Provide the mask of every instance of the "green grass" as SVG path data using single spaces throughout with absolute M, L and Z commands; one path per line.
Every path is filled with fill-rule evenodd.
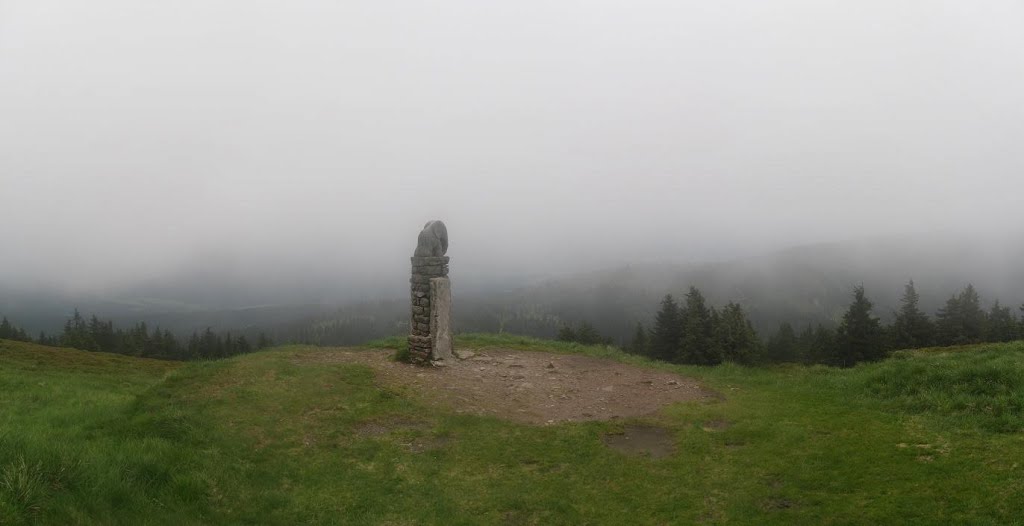
M 626 423 L 598 422 L 537 427 L 454 413 L 427 405 L 408 390 L 381 389 L 367 366 L 308 361 L 312 348 L 293 345 L 217 362 L 175 364 L 0 341 L 0 524 L 1012 524 L 1024 524 L 1024 438 L 1021 403 L 1024 343 L 904 352 L 887 361 L 843 370 L 820 367 L 749 368 L 733 365 L 705 368 L 653 364 L 607 347 L 590 347 L 502 335 L 458 335 L 458 348 L 501 348 L 587 354 L 691 374 L 726 396 L 724 401 L 675 405 L 644 421 L 668 427 L 675 436 L 677 454 L 662 460 L 628 457 L 604 447 L 600 437 Z M 369 347 L 399 349 L 402 338 L 374 342 Z M 727 421 L 725 429 L 705 431 L 707 421 Z

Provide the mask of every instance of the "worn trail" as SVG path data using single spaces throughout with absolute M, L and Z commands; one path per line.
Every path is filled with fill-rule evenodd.
M 300 352 L 296 357 L 297 363 L 361 363 L 374 368 L 381 384 L 408 390 L 424 402 L 443 404 L 456 412 L 491 416 L 533 424 L 548 424 L 571 421 L 585 421 L 635 417 L 651 414 L 665 406 L 677 402 L 719 399 L 721 395 L 702 386 L 695 380 L 671 373 L 587 356 L 498 349 L 461 353 L 466 359 L 452 361 L 444 367 L 419 367 L 392 361 L 390 351 L 335 349 L 314 349 Z

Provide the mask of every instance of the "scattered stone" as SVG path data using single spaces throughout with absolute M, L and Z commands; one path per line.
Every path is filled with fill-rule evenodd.
M 473 352 L 468 350 L 454 350 L 453 352 L 456 357 L 462 360 L 467 360 L 475 357 L 477 355 Z

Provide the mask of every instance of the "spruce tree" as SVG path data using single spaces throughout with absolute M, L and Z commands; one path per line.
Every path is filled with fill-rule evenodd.
M 576 334 L 576 341 L 585 345 L 595 345 L 603 343 L 603 339 L 594 326 L 584 320 Z
M 651 332 L 649 345 L 651 357 L 659 360 L 670 361 L 674 359 L 681 339 L 682 331 L 679 308 L 672 296 L 668 293 L 662 301 L 660 309 L 656 316 L 654 326 Z
M 775 334 L 768 341 L 766 348 L 766 358 L 769 363 L 788 363 L 798 361 L 797 347 L 798 347 L 797 337 L 793 328 L 789 323 L 782 322 Z
M 681 315 L 682 321 L 682 333 L 676 361 L 681 363 L 701 365 L 712 365 L 721 363 L 722 357 L 715 345 L 712 314 L 706 305 L 705 299 L 698 289 L 691 286 L 686 296 L 686 306 Z
M 806 358 L 807 362 L 811 363 L 831 365 L 839 365 L 841 362 L 836 344 L 836 338 L 835 331 L 831 330 L 820 324 L 814 330 L 814 337 L 808 350 Z
M 760 342 L 751 324 L 740 305 L 730 302 L 725 306 L 717 317 L 717 322 L 715 326 L 715 333 L 716 347 L 722 354 L 722 360 L 740 363 L 752 363 L 757 361 L 760 350 Z
M 961 345 L 981 342 L 984 336 L 985 314 L 980 305 L 980 298 L 973 285 L 968 284 L 960 293 L 951 297 L 937 315 L 937 331 L 939 343 L 943 345 Z
M 893 347 L 903 349 L 926 347 L 934 343 L 934 326 L 927 316 L 919 307 L 919 296 L 915 288 L 914 283 L 911 279 L 905 287 L 904 294 L 901 300 L 900 310 L 896 314 L 893 326 Z
M 949 346 L 964 343 L 966 339 L 964 333 L 961 321 L 961 311 L 958 295 L 952 295 L 946 302 L 945 306 L 938 311 L 936 317 L 936 334 L 938 345 Z
M 577 336 L 576 332 L 571 325 L 568 324 L 561 327 L 559 331 L 557 336 L 557 340 L 564 342 L 577 342 Z
M 978 343 L 983 341 L 985 321 L 986 316 L 981 307 L 979 295 L 971 284 L 968 284 L 966 288 L 962 291 L 960 298 L 960 306 L 964 329 L 964 333 L 967 339 L 967 343 Z
M 861 361 L 875 361 L 884 358 L 886 353 L 883 343 L 882 329 L 879 320 L 872 315 L 872 303 L 867 299 L 863 285 L 854 288 L 853 301 L 845 314 L 837 334 L 840 366 L 851 366 Z
M 1017 339 L 1018 335 L 1018 330 L 1017 321 L 1013 316 L 1009 307 L 1003 307 L 997 298 L 988 315 L 984 340 L 990 342 L 1008 342 Z
M 649 344 L 647 331 L 641 322 L 637 322 L 635 331 L 629 349 L 631 353 L 643 356 L 649 356 Z

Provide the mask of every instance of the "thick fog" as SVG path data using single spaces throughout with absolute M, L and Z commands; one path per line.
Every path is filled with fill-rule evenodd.
M 533 1 L 267 1 L 0 0 L 0 281 L 6 284 L 97 290 L 208 269 L 224 269 L 235 279 L 295 283 L 313 275 L 360 282 L 402 284 L 419 227 L 432 218 L 448 223 L 453 271 L 483 279 L 594 269 L 634 262 L 724 260 L 806 243 L 888 236 L 944 237 L 1019 230 L 1024 187 L 1024 5 L 1017 1 Z

